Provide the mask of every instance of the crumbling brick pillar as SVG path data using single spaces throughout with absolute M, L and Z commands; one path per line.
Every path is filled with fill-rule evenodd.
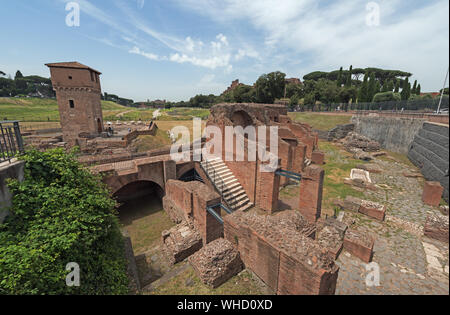
M 280 176 L 273 172 L 261 172 L 258 165 L 258 175 L 256 189 L 256 197 L 255 205 L 271 214 L 276 211 L 277 211 L 279 194 L 280 180 Z
M 205 185 L 201 184 L 193 193 L 193 213 L 194 223 L 199 231 L 205 245 L 223 236 L 223 225 L 218 221 L 207 211 L 207 207 L 211 206 L 215 206 L 221 202 L 221 198 L 218 194 L 211 190 Z M 216 207 L 214 210 L 220 215 L 221 215 L 220 209 Z
M 294 153 L 293 167 L 293 171 L 297 173 L 301 173 L 303 171 L 305 163 L 306 151 L 306 146 L 302 143 L 300 141 L 296 147 Z
M 311 160 L 313 164 L 319 165 L 323 165 L 324 164 L 325 156 L 324 152 L 320 151 L 314 151 L 312 154 Z
M 302 215 L 311 223 L 315 223 L 321 215 L 322 196 L 323 188 L 324 174 L 324 170 L 320 167 L 316 165 L 312 165 L 304 169 L 300 185 L 300 194 L 299 209 Z
M 428 205 L 435 207 L 439 206 L 442 196 L 444 189 L 440 183 L 438 182 L 425 182 L 422 198 L 423 202 Z

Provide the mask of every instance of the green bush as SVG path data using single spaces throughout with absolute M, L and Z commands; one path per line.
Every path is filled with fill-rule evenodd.
M 8 186 L 14 196 L 11 214 L 0 228 L 0 294 L 126 294 L 128 290 L 128 282 L 122 236 L 119 230 L 119 225 L 115 211 L 115 201 L 110 198 L 108 189 L 101 182 L 99 177 L 92 174 L 77 161 L 73 153 L 66 154 L 61 148 L 44 152 L 28 151 L 22 158 L 25 162 L 23 182 L 9 181 Z M 66 287 L 66 277 L 70 271 L 66 271 L 66 265 L 70 262 L 76 262 L 80 267 L 80 287 Z
M 401 97 L 399 93 L 395 93 L 391 91 L 387 92 L 384 92 L 375 94 L 373 100 L 373 102 L 379 102 L 396 101 L 400 101 L 401 99 Z

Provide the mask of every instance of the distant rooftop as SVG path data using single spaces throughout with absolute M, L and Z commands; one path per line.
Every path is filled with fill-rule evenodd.
M 51 63 L 45 64 L 46 66 L 51 67 L 61 68 L 84 69 L 90 70 L 95 72 L 99 74 L 101 74 L 101 72 L 82 64 L 78 62 L 62 62 L 58 63 Z

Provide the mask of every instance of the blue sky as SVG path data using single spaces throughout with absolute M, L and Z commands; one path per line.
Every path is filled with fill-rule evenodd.
M 1 40 L 0 59 L 0 70 L 12 75 L 19 69 L 25 75 L 36 74 L 49 77 L 49 70 L 43 65 L 49 62 L 78 61 L 101 71 L 103 91 L 139 101 L 149 99 L 186 100 L 198 93 L 219 95 L 237 77 L 242 83 L 252 84 L 263 73 L 279 70 L 285 72 L 288 77 L 302 77 L 313 70 L 332 71 L 342 66 L 390 68 L 412 72 L 424 91 L 437 91 L 442 87 L 449 60 L 449 0 L 385 0 L 373 1 L 379 8 L 379 25 L 367 25 L 367 15 L 374 13 L 373 6 L 367 9 L 369 1 L 355 0 L 155 0 L 77 0 L 81 10 L 79 27 L 66 26 L 66 16 L 72 11 L 66 11 L 67 0 L 0 0 L 0 36 Z

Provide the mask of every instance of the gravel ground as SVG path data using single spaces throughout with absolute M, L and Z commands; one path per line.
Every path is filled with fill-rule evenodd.
M 336 294 L 354 295 L 371 294 L 389 295 L 396 294 L 406 295 L 413 294 L 449 294 L 448 253 L 448 244 L 422 237 L 423 228 L 428 212 L 439 212 L 439 210 L 425 205 L 421 200 L 423 179 L 408 178 L 403 175 L 403 171 L 414 171 L 413 168 L 402 163 L 377 159 L 373 162 L 384 171 L 379 174 L 371 173 L 372 182 L 382 187 L 376 191 L 366 190 L 365 199 L 378 202 L 387 206 L 387 217 L 385 222 L 379 222 L 361 214 L 357 214 L 346 211 L 344 215 L 355 220 L 354 228 L 376 237 L 373 262 L 378 264 L 380 273 L 379 286 L 366 286 L 366 278 L 371 279 L 370 274 L 374 269 L 366 270 L 366 264 L 344 251 L 336 261 L 340 268 Z

